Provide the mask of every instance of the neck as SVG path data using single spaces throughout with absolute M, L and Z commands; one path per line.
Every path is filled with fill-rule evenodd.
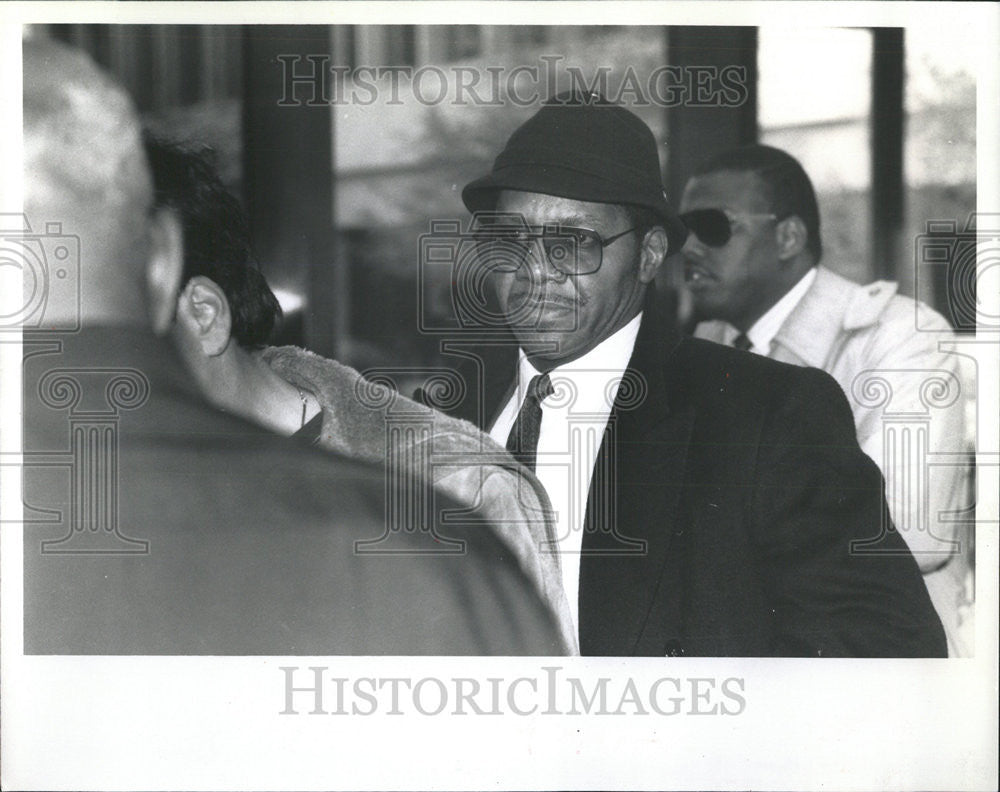
M 305 414 L 299 389 L 276 374 L 270 367 L 256 356 L 232 343 L 229 349 L 217 358 L 212 371 L 203 380 L 204 389 L 209 398 L 216 406 L 239 415 L 278 434 L 291 435 L 300 429 L 304 422 L 310 420 L 320 409 L 315 397 L 303 391 L 306 397 Z
M 775 288 L 767 293 L 756 305 L 754 309 L 741 316 L 730 319 L 729 323 L 742 332 L 746 332 L 800 282 L 811 269 L 811 265 L 803 268 L 799 266 L 788 272 L 787 276 L 775 284 Z
M 777 298 L 772 303 L 752 313 L 736 318 L 730 319 L 730 324 L 742 333 L 746 333 L 761 317 L 765 315 L 770 308 L 777 302 Z
M 618 316 L 612 323 L 609 329 L 598 338 L 585 345 L 558 356 L 554 356 L 551 352 L 544 349 L 538 352 L 532 352 L 530 342 L 526 344 L 522 341 L 521 346 L 531 364 L 541 373 L 547 373 L 560 366 L 574 361 L 584 356 L 626 326 L 642 311 L 647 290 L 645 286 L 639 284 L 642 288 L 637 288 Z

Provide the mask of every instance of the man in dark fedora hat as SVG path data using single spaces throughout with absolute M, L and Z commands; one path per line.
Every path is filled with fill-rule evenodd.
M 879 534 L 885 508 L 880 472 L 858 447 L 849 408 L 835 381 L 820 371 L 787 366 L 724 346 L 679 336 L 653 299 L 656 270 L 685 243 L 686 230 L 665 199 L 655 138 L 639 117 L 596 96 L 563 95 L 548 103 L 513 133 L 489 174 L 466 185 L 461 197 L 478 222 L 472 236 L 514 340 L 510 361 L 487 365 L 470 380 L 471 394 L 457 410 L 480 424 L 537 474 L 550 494 L 560 532 L 555 545 L 584 655 L 644 655 L 945 656 L 945 639 L 913 558 L 897 535 L 875 555 L 861 553 L 858 544 Z

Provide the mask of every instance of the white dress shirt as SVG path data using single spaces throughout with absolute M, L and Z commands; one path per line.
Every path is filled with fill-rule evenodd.
M 748 350 L 766 356 L 770 354 L 772 341 L 786 320 L 808 291 L 816 277 L 817 271 L 813 266 L 796 284 L 747 330 L 746 335 L 752 345 Z M 741 332 L 735 328 L 728 326 L 724 338 L 724 343 L 730 346 Z
M 548 493 L 554 510 L 563 582 L 575 628 L 579 630 L 578 603 L 580 561 L 587 499 L 595 462 L 623 374 L 631 357 L 641 321 L 642 313 L 586 354 L 549 372 L 554 392 L 541 402 L 542 414 L 537 452 L 536 474 Z M 504 446 L 525 398 L 527 385 L 539 371 L 530 363 L 522 349 L 519 359 L 516 388 L 491 429 L 490 436 Z

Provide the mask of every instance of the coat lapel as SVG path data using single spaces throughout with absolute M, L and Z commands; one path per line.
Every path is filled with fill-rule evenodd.
M 783 362 L 825 369 L 830 352 L 839 348 L 838 340 L 843 334 L 844 315 L 848 308 L 855 288 L 850 282 L 836 275 L 822 267 L 818 267 L 815 280 L 780 328 L 773 340 L 770 357 Z
M 685 376 L 676 369 L 674 353 L 680 340 L 677 333 L 656 308 L 652 295 L 648 302 L 625 380 L 645 390 L 643 398 L 633 398 L 634 389 L 625 385 L 620 388 L 598 457 L 588 499 L 581 565 L 579 598 L 581 651 L 585 654 L 620 655 L 633 653 L 639 643 L 661 579 L 667 567 L 672 537 L 683 529 L 678 510 L 695 410 L 676 398 Z

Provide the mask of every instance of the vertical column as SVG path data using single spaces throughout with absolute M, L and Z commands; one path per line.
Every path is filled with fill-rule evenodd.
M 425 420 L 388 415 L 386 419 L 386 501 L 390 532 L 425 533 L 432 528 L 432 516 L 431 489 L 424 484 L 430 480 L 430 424 Z
M 570 485 L 570 503 L 569 524 L 572 530 L 583 524 L 586 516 L 577 511 L 581 505 L 584 512 L 589 508 L 594 516 L 591 524 L 602 527 L 613 525 L 617 507 L 617 494 L 615 486 L 615 452 L 613 426 L 608 427 L 608 453 L 603 456 L 599 456 L 607 422 L 602 415 L 569 417 L 567 424 L 570 453 L 569 465 Z M 592 501 L 588 500 L 588 495 L 591 490 L 591 471 L 597 484 L 593 488 L 594 497 Z
M 885 469 L 894 475 L 886 475 L 887 499 L 890 504 L 898 504 L 894 520 L 898 529 L 926 532 L 930 529 L 928 474 L 928 440 L 930 419 L 928 415 L 916 418 L 888 415 L 883 420 L 883 445 L 885 456 Z
M 690 91 L 681 105 L 667 108 L 668 152 L 665 179 L 669 201 L 676 206 L 684 186 L 698 163 L 725 149 L 757 141 L 757 31 L 756 27 L 673 26 L 666 28 L 668 65 L 685 69 L 685 83 L 694 78 L 702 67 L 720 69 L 733 65 L 745 70 L 746 99 L 737 105 L 723 105 L 716 102 L 702 102 Z
M 264 274 L 275 289 L 288 290 L 303 301 L 301 337 L 284 339 L 289 342 L 304 343 L 319 354 L 330 356 L 334 351 L 333 293 L 335 289 L 334 267 L 343 265 L 332 256 L 333 188 L 332 165 L 333 115 L 331 107 L 322 100 L 331 60 L 330 28 L 323 26 L 247 26 L 243 33 L 244 98 L 243 114 L 244 188 L 250 222 Z M 296 74 L 315 74 L 314 84 L 297 84 L 293 103 L 279 107 L 285 88 L 285 62 L 279 56 L 296 59 Z
M 43 541 L 42 553 L 83 554 L 100 554 L 147 553 L 149 542 L 123 535 L 118 512 L 119 454 L 118 428 L 121 410 L 140 408 L 148 400 L 149 382 L 141 372 L 133 369 L 51 369 L 39 382 L 39 393 L 43 403 L 55 410 L 69 409 L 70 509 L 69 532 L 61 539 Z
M 76 531 L 117 533 L 117 449 L 116 419 L 97 416 L 92 418 L 70 417 L 73 476 L 71 494 L 71 519 Z
M 603 432 L 597 433 L 593 426 L 588 430 L 587 451 L 594 454 L 593 473 L 586 502 L 586 527 L 604 535 L 598 545 L 581 550 L 582 554 L 599 555 L 643 555 L 646 551 L 646 541 L 627 536 L 628 526 L 618 526 L 618 516 L 619 512 L 617 419 L 616 415 L 611 415 Z
M 871 369 L 859 373 L 851 384 L 851 402 L 869 410 L 879 410 L 882 429 L 881 468 L 884 475 L 886 500 L 892 515 L 884 515 L 878 536 L 851 542 L 851 551 L 860 554 L 891 554 L 900 551 L 884 547 L 886 534 L 894 530 L 904 536 L 910 551 L 916 556 L 952 554 L 959 552 L 958 544 L 952 537 L 954 515 L 935 513 L 942 505 L 931 501 L 930 469 L 936 464 L 964 466 L 966 462 L 963 452 L 930 451 L 931 423 L 938 411 L 964 408 L 958 401 L 962 392 L 961 383 L 953 373 L 942 369 L 915 370 Z M 956 438 L 959 447 L 962 439 Z
M 673 26 L 666 28 L 668 66 L 677 70 L 678 84 L 694 89 L 686 92 L 680 105 L 665 107 L 667 132 L 664 183 L 668 200 L 673 208 L 678 206 L 685 184 L 699 164 L 720 151 L 739 145 L 756 142 L 758 138 L 757 105 L 757 31 L 756 27 Z M 719 70 L 732 66 L 741 70 L 746 93 L 742 101 L 731 104 L 701 101 L 696 92 L 697 80 L 710 79 L 711 69 Z M 682 266 L 662 266 L 657 277 L 658 292 L 666 303 L 664 310 L 676 312 L 681 323 L 690 318 L 692 308 L 684 290 Z
M 903 28 L 875 28 L 873 37 L 871 135 L 872 232 L 873 272 L 878 279 L 897 279 L 896 268 L 902 265 L 900 242 L 903 226 L 904 200 L 904 177 L 903 168 L 905 57 Z
M 179 50 L 179 43 L 177 25 L 152 26 L 153 77 L 152 110 L 157 111 L 180 104 L 181 63 L 176 55 Z

